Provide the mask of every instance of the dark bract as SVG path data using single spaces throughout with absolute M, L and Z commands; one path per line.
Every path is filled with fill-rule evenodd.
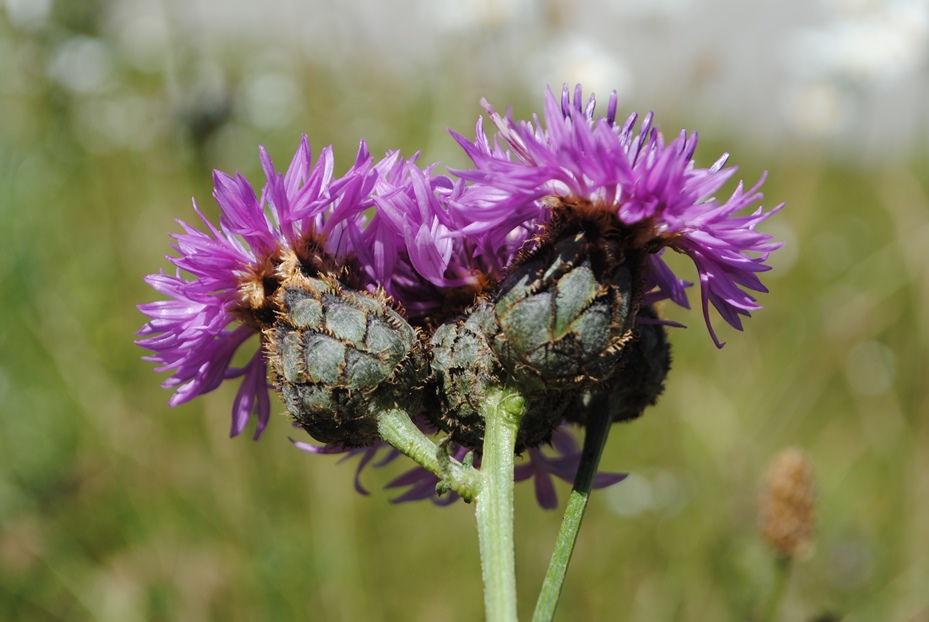
M 273 327 L 267 329 L 271 367 L 277 389 L 291 414 L 313 437 L 322 442 L 361 446 L 378 441 L 376 414 L 397 400 L 408 406 L 411 399 L 416 399 L 424 365 L 419 338 L 415 330 L 391 307 L 383 294 L 354 291 L 344 287 L 334 278 L 311 278 L 299 275 L 285 282 L 278 294 L 283 309 Z
M 492 341 L 492 347 L 503 365 L 529 395 L 550 390 L 576 390 L 605 379 L 612 373 L 620 360 L 623 343 L 627 338 L 632 292 L 631 274 L 625 267 L 605 265 L 588 233 L 580 232 L 549 244 L 544 243 L 509 275 L 496 298 L 495 311 L 501 330 Z

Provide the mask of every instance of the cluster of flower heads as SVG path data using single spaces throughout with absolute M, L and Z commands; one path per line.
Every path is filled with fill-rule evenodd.
M 222 211 L 217 227 L 194 206 L 204 225 L 203 231 L 180 221 L 183 233 L 173 235 L 175 274 L 153 273 L 145 280 L 167 299 L 139 306 L 150 319 L 140 331 L 138 344 L 154 352 L 146 358 L 172 374 L 163 386 L 176 389 L 169 404 L 181 404 L 218 387 L 225 379 L 242 378 L 232 408 L 232 437 L 241 433 L 254 415 L 258 439 L 270 419 L 268 356 L 260 337 L 278 313 L 273 296 L 289 256 L 320 274 L 330 274 L 355 290 L 385 292 L 410 324 L 428 332 L 471 305 L 504 277 L 515 258 L 536 242 L 555 210 L 564 207 L 615 216 L 618 233 L 645 258 L 636 306 L 668 299 L 687 308 L 686 282 L 672 272 L 661 257 L 667 247 L 691 257 L 697 269 L 706 324 L 715 343 L 721 345 L 710 323 L 710 303 L 728 324 L 741 330 L 740 318 L 759 308 L 750 291 L 766 292 L 757 275 L 769 268 L 764 260 L 779 245 L 754 227 L 777 210 L 738 215 L 761 199 L 760 182 L 746 192 L 741 183 L 727 201 L 712 196 L 734 173 L 724 156 L 708 169 L 694 166 L 695 135 L 683 134 L 666 144 L 648 114 L 637 131 L 635 114 L 622 124 L 616 122 L 616 94 L 610 98 L 606 116 L 596 116 L 594 96 L 584 105 L 579 86 L 572 97 L 566 86 L 559 103 L 549 90 L 545 99 L 545 124 L 502 117 L 483 102 L 498 132 L 491 143 L 479 119 L 474 142 L 454 134 L 475 167 L 443 176 L 393 151 L 377 162 L 362 142 L 352 167 L 340 177 L 335 176 L 332 148 L 323 149 L 315 163 L 305 136 L 285 173 L 278 172 L 264 148 L 259 151 L 266 179 L 259 194 L 243 176 L 214 172 L 214 197 Z M 555 506 L 551 475 L 571 480 L 580 454 L 566 432 L 557 429 L 551 439 L 554 457 L 530 447 L 528 461 L 517 469 L 517 479 L 535 478 L 538 501 L 545 507 Z M 353 449 L 336 443 L 321 447 L 297 442 L 304 451 L 361 455 L 360 468 L 390 463 L 399 454 L 384 444 Z M 443 504 L 455 497 L 435 497 L 436 476 L 416 468 L 388 485 L 408 489 L 398 500 L 429 498 Z M 241 367 L 233 367 L 233 357 L 247 343 L 251 358 Z M 623 476 L 602 474 L 595 484 L 608 486 Z

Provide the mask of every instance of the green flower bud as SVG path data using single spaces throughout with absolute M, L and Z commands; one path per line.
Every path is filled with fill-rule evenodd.
M 544 237 L 536 250 L 519 259 L 516 267 L 503 282 L 495 300 L 495 313 L 501 330 L 490 343 L 501 364 L 516 380 L 524 394 L 531 395 L 557 390 L 578 390 L 607 379 L 618 366 L 624 345 L 631 337 L 629 326 L 633 292 L 630 271 L 612 256 L 610 242 L 581 229 L 559 236 Z
M 369 445 L 379 440 L 376 417 L 385 406 L 398 403 L 408 410 L 414 410 L 420 397 L 420 383 L 425 371 L 425 361 L 418 333 L 394 310 L 383 292 L 370 293 L 348 289 L 333 277 L 309 278 L 301 274 L 287 278 L 275 295 L 280 309 L 276 322 L 265 333 L 271 371 L 276 389 L 290 412 L 311 436 L 324 443 L 341 443 L 348 447 Z
M 481 405 L 486 402 L 488 389 L 499 386 L 503 371 L 487 342 L 486 336 L 494 334 L 497 329 L 492 305 L 483 301 L 471 309 L 465 320 L 445 323 L 436 330 L 430 342 L 432 355 L 431 368 L 438 385 L 440 408 L 433 421 L 441 429 L 449 432 L 453 441 L 473 449 L 481 450 L 484 431 L 484 419 L 480 412 Z
M 508 376 L 488 343 L 499 331 L 493 307 L 488 301 L 481 301 L 469 310 L 463 320 L 445 323 L 436 330 L 430 342 L 432 357 L 431 366 L 438 388 L 440 406 L 438 410 L 430 413 L 436 425 L 450 434 L 452 440 L 478 452 L 482 451 L 485 424 L 481 409 L 488 401 L 489 392 L 504 385 Z M 553 430 L 562 422 L 564 410 L 569 402 L 568 396 L 560 392 L 552 392 L 532 399 L 518 431 L 516 449 L 520 453 L 525 447 L 534 447 L 549 439 Z

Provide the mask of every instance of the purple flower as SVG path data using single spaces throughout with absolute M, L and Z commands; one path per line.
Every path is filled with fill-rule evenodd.
M 218 227 L 207 220 L 194 202 L 194 208 L 206 228 L 201 230 L 179 221 L 184 233 L 172 235 L 177 256 L 167 257 L 177 267 L 174 275 L 162 272 L 148 276 L 145 281 L 168 299 L 141 305 L 140 310 L 151 319 L 139 332 L 138 344 L 155 353 L 145 358 L 159 364 L 157 370 L 173 372 L 162 385 L 176 390 L 169 403 L 175 406 L 217 388 L 225 379 L 242 378 L 233 406 L 231 436 L 241 433 L 252 415 L 258 418 L 255 439 L 261 435 L 270 417 L 266 359 L 256 337 L 276 312 L 269 298 L 275 285 L 276 268 L 291 254 L 312 268 L 358 279 L 357 287 L 368 285 L 378 270 L 358 266 L 355 252 L 363 241 L 364 211 L 374 205 L 370 196 L 380 176 L 397 160 L 395 153 L 375 166 L 363 141 L 353 166 L 341 177 L 334 180 L 332 148 L 325 148 L 315 164 L 305 135 L 286 173 L 277 173 L 265 149 L 259 149 L 266 180 L 259 196 L 245 177 L 214 171 L 214 197 L 221 211 Z M 244 367 L 232 368 L 232 358 L 247 341 L 254 353 Z
M 781 246 L 769 236 L 755 231 L 755 227 L 781 207 L 763 213 L 761 207 L 747 215 L 736 215 L 759 201 L 764 177 L 748 191 L 741 183 L 725 202 L 712 197 L 735 172 L 735 167 L 724 168 L 729 154 L 725 154 L 709 168 L 697 168 L 693 160 L 698 135 L 682 133 L 666 145 L 662 134 L 652 127 L 652 114 L 646 116 L 636 134 L 637 115 L 633 114 L 623 125 L 616 122 L 616 92 L 610 96 L 606 116 L 595 116 L 595 97 L 583 105 L 580 85 L 572 97 L 565 86 L 560 104 L 548 89 L 545 100 L 545 127 L 536 116 L 532 121 L 515 121 L 510 113 L 503 117 L 482 101 L 499 133 L 491 144 L 478 121 L 474 143 L 453 132 L 455 138 L 475 164 L 475 169 L 455 172 L 483 189 L 483 200 L 469 204 L 470 224 L 463 230 L 477 235 L 547 222 L 554 205 L 568 205 L 615 214 L 627 244 L 647 253 L 643 304 L 667 299 L 688 308 L 685 288 L 691 285 L 671 272 L 662 255 L 666 247 L 688 255 L 695 264 L 700 281 L 703 312 L 709 332 L 717 346 L 722 348 L 709 319 L 710 303 L 728 323 L 741 331 L 741 317 L 760 307 L 748 291 L 767 292 L 756 274 L 771 269 L 765 262 L 769 253 Z
M 478 120 L 475 142 L 453 134 L 475 165 L 454 178 L 435 173 L 436 164 L 423 168 L 393 151 L 376 163 L 362 142 L 354 163 L 342 177 L 334 177 L 332 149 L 326 147 L 314 163 L 305 136 L 286 172 L 277 172 L 264 148 L 259 151 L 265 179 L 259 194 L 243 176 L 214 172 L 214 196 L 221 210 L 218 226 L 206 219 L 195 204 L 203 229 L 180 222 L 183 232 L 173 236 L 175 274 L 158 272 L 145 280 L 166 299 L 139 306 L 149 320 L 137 335 L 159 370 L 172 372 L 163 386 L 176 390 L 168 403 L 174 406 L 217 388 L 224 380 L 239 378 L 239 388 L 233 403 L 231 436 L 240 434 L 254 415 L 258 439 L 270 419 L 268 364 L 261 333 L 275 324 L 282 304 L 276 295 L 286 274 L 333 275 L 352 290 L 384 289 L 411 324 L 428 332 L 492 292 L 520 252 L 536 242 L 556 210 L 574 210 L 598 224 L 609 220 L 607 236 L 619 235 L 619 254 L 637 277 L 635 305 L 647 305 L 666 298 L 686 308 L 688 282 L 674 274 L 662 256 L 668 248 L 691 257 L 699 276 L 703 313 L 713 341 L 721 348 L 708 316 L 710 304 L 732 326 L 741 330 L 741 317 L 760 307 L 750 292 L 766 292 L 757 274 L 769 269 L 767 256 L 781 245 L 754 228 L 780 208 L 741 214 L 760 200 L 762 179 L 748 191 L 741 185 L 723 202 L 713 196 L 737 171 L 726 167 L 727 154 L 706 170 L 693 164 L 697 135 L 683 133 L 666 144 L 647 114 L 636 132 L 636 114 L 622 124 L 616 123 L 616 94 L 611 96 L 605 116 L 595 116 L 595 98 L 584 104 L 579 86 L 572 96 L 565 87 L 560 103 L 547 91 L 544 126 L 536 116 L 529 122 L 503 117 L 483 102 L 499 134 L 491 143 Z M 516 468 L 516 481 L 533 479 L 539 504 L 547 508 L 557 505 L 552 477 L 572 481 L 581 456 L 573 439 L 562 427 L 552 432 L 551 452 L 529 447 L 528 460 Z M 361 494 L 360 473 L 367 467 L 391 464 L 400 454 L 382 443 L 356 450 L 339 445 L 315 446 L 297 442 L 307 452 L 361 457 L 354 483 Z M 439 478 L 418 467 L 394 479 L 387 487 L 405 489 L 395 502 L 427 498 L 442 505 L 453 501 L 455 494 L 439 498 L 434 491 Z M 621 481 L 622 474 L 600 474 L 594 484 L 597 488 Z M 456 457 L 462 458 L 467 449 L 455 446 Z M 233 359 L 246 361 L 234 368 Z
M 381 175 L 373 201 L 377 208 L 365 232 L 365 245 L 358 252 L 364 263 L 377 269 L 371 276 L 406 310 L 407 319 L 414 325 L 424 326 L 440 324 L 442 311 L 462 310 L 471 304 L 485 284 L 497 278 L 533 230 L 531 226 L 515 226 L 505 230 L 500 228 L 469 232 L 471 213 L 487 201 L 488 189 L 479 185 L 466 185 L 463 181 L 432 173 L 436 164 L 420 170 L 413 159 L 397 164 L 388 175 Z
M 375 164 L 363 141 L 353 165 L 342 177 L 335 178 L 332 149 L 327 147 L 314 162 L 305 136 L 285 174 L 278 173 L 264 148 L 259 150 L 266 180 L 259 195 L 243 176 L 214 172 L 214 196 L 221 210 L 218 227 L 206 219 L 194 202 L 194 208 L 204 225 L 203 231 L 180 221 L 183 233 L 173 235 L 176 255 L 168 258 L 177 267 L 174 274 L 157 273 L 145 280 L 166 299 L 138 307 L 151 320 L 140 330 L 138 344 L 154 352 L 145 358 L 160 364 L 156 369 L 173 373 L 162 385 L 176 390 L 169 403 L 176 406 L 215 389 L 226 379 L 242 378 L 232 411 L 231 437 L 242 433 L 252 415 L 257 418 L 255 438 L 259 438 L 270 418 L 266 357 L 258 334 L 274 322 L 277 310 L 273 297 L 282 264 L 294 257 L 307 269 L 336 275 L 352 288 L 373 290 L 382 286 L 415 327 L 434 324 L 445 310 L 468 306 L 490 275 L 498 275 L 528 234 L 528 229 L 517 227 L 512 232 L 480 232 L 466 237 L 462 230 L 462 210 L 483 196 L 483 190 L 432 172 L 435 164 L 424 169 L 392 152 Z M 231 362 L 243 346 L 253 353 L 244 367 L 234 367 Z M 453 200 L 459 211 L 448 208 Z

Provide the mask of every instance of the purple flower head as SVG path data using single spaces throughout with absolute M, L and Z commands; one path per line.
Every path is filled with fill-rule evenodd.
M 169 403 L 176 406 L 217 388 L 225 379 L 243 378 L 233 405 L 231 436 L 241 434 L 253 414 L 258 420 L 255 438 L 260 436 L 268 422 L 271 408 L 266 355 L 257 334 L 273 322 L 278 309 L 272 296 L 288 263 L 298 262 L 305 270 L 334 275 L 356 289 L 384 289 L 414 325 L 424 326 L 441 318 L 450 309 L 464 309 L 488 280 L 497 276 L 528 235 L 528 229 L 518 227 L 504 235 L 490 231 L 465 235 L 471 204 L 485 200 L 483 190 L 432 172 L 436 165 L 420 169 L 415 158 L 403 159 L 394 151 L 375 163 L 363 140 L 354 163 L 343 176 L 335 178 L 332 148 L 327 146 L 314 163 L 305 135 L 286 173 L 278 173 L 265 149 L 259 149 L 266 180 L 259 195 L 243 176 L 214 172 L 214 196 L 221 210 L 218 227 L 209 221 L 193 204 L 205 227 L 203 231 L 179 220 L 183 233 L 173 235 L 175 274 L 157 273 L 145 280 L 167 299 L 139 306 L 151 320 L 140 330 L 138 344 L 155 352 L 145 358 L 159 363 L 157 370 L 173 372 L 162 385 L 176 390 Z M 240 347 L 251 340 L 255 352 L 243 367 L 232 366 Z
M 755 231 L 756 226 L 782 207 L 764 212 L 759 208 L 747 215 L 737 215 L 763 198 L 759 190 L 764 178 L 747 191 L 741 181 L 729 199 L 722 201 L 713 196 L 736 171 L 736 167 L 724 167 L 729 154 L 725 154 L 709 168 L 698 168 L 693 160 L 698 135 L 684 132 L 669 142 L 652 125 L 652 114 L 646 115 L 636 133 L 637 114 L 621 124 L 616 122 L 617 93 L 610 96 L 606 116 L 595 115 L 596 99 L 592 96 L 584 105 L 580 85 L 572 96 L 565 86 L 560 103 L 549 89 L 545 95 L 545 126 L 535 115 L 532 121 L 515 121 L 511 112 L 501 117 L 486 101 L 482 102 L 498 132 L 491 144 L 479 119 L 474 143 L 456 133 L 452 134 L 475 164 L 474 170 L 455 171 L 459 176 L 483 188 L 484 200 L 470 204 L 468 233 L 483 234 L 494 230 L 507 231 L 548 221 L 554 209 L 564 208 L 614 214 L 626 246 L 645 253 L 642 304 L 667 299 L 688 308 L 686 289 L 691 284 L 676 276 L 665 262 L 662 254 L 667 247 L 689 256 L 696 266 L 700 281 L 703 312 L 712 339 L 721 348 L 708 316 L 710 303 L 727 323 L 741 331 L 741 317 L 760 307 L 748 291 L 767 292 L 756 274 L 771 269 L 765 263 L 769 253 L 781 246 L 769 236 Z
M 498 228 L 475 231 L 467 229 L 473 222 L 470 215 L 488 200 L 488 188 L 434 174 L 435 164 L 421 170 L 413 160 L 398 161 L 388 174 L 381 175 L 373 199 L 377 208 L 365 232 L 365 243 L 358 253 L 364 264 L 373 268 L 372 279 L 405 308 L 408 321 L 417 326 L 436 325 L 449 313 L 459 312 L 472 303 L 477 293 L 502 274 L 503 270 L 533 230 L 529 227 L 516 226 L 504 231 Z
M 193 203 L 204 225 L 203 231 L 179 220 L 183 233 L 173 235 L 176 255 L 168 258 L 176 267 L 175 274 L 157 273 L 145 280 L 167 299 L 139 306 L 151 320 L 140 330 L 138 344 L 154 352 L 145 358 L 159 364 L 156 370 L 173 372 L 162 385 L 176 390 L 169 403 L 176 406 L 217 388 L 224 380 L 242 377 L 233 406 L 231 436 L 241 434 L 251 416 L 257 417 L 256 439 L 262 434 L 270 416 L 268 364 L 258 333 L 273 323 L 279 310 L 273 296 L 286 266 L 298 263 L 304 271 L 334 275 L 354 289 L 384 289 L 415 326 L 435 325 L 445 314 L 465 308 L 488 280 L 497 276 L 528 235 L 528 229 L 517 227 L 504 235 L 491 231 L 466 234 L 471 203 L 485 201 L 484 190 L 433 172 L 435 165 L 420 169 L 415 157 L 403 160 L 395 151 L 375 163 L 363 141 L 353 164 L 343 176 L 335 178 L 332 149 L 324 149 L 315 163 L 305 136 L 285 174 L 277 171 L 265 149 L 259 149 L 265 180 L 259 194 L 243 176 L 214 172 L 214 196 L 221 210 L 218 226 L 210 222 Z M 242 367 L 232 365 L 246 341 L 254 344 L 253 354 Z
M 138 344 L 155 353 L 145 358 L 159 364 L 157 370 L 173 372 L 162 385 L 176 390 L 169 403 L 175 406 L 217 388 L 226 379 L 243 377 L 233 405 L 231 437 L 242 432 L 252 414 L 258 418 L 255 439 L 261 435 L 270 417 L 266 358 L 256 341 L 254 353 L 242 368 L 232 367 L 232 361 L 241 346 L 257 336 L 263 325 L 273 320 L 276 310 L 271 302 L 278 268 L 287 260 L 297 260 L 305 267 L 357 280 L 358 288 L 370 284 L 370 269 L 359 267 L 357 251 L 363 238 L 364 210 L 374 206 L 370 196 L 380 176 L 396 156 L 391 154 L 384 162 L 375 166 L 363 141 L 353 165 L 344 176 L 334 179 L 332 148 L 323 149 L 315 164 L 305 135 L 286 173 L 278 173 L 265 149 L 259 149 L 266 180 L 259 195 L 245 177 L 214 171 L 214 197 L 221 210 L 218 227 L 208 220 L 193 203 L 205 227 L 204 231 L 179 221 L 184 233 L 174 234 L 176 256 L 167 257 L 177 267 L 174 275 L 162 272 L 148 276 L 145 281 L 168 299 L 141 305 L 140 310 L 151 319 L 139 332 Z

